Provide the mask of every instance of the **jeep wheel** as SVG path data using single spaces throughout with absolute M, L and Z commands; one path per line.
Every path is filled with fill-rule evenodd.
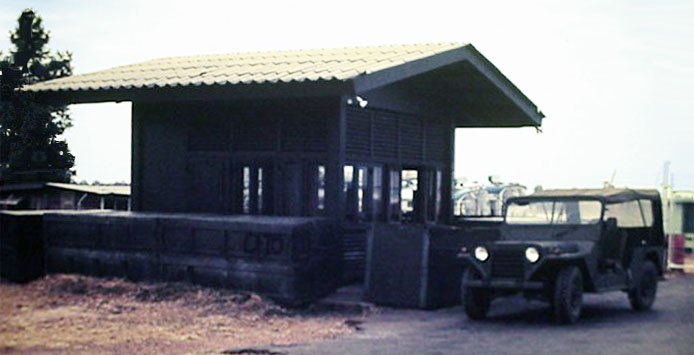
M 465 280 L 471 280 L 480 279 L 481 275 L 471 267 L 467 267 L 463 275 L 463 281 L 461 284 L 461 299 L 466 313 L 469 318 L 477 320 L 485 318 L 489 310 L 491 301 L 491 296 L 489 290 L 479 288 L 465 287 Z
M 555 282 L 553 305 L 556 319 L 561 323 L 574 323 L 580 318 L 582 307 L 583 283 L 581 271 L 575 266 L 561 268 Z
M 629 298 L 632 308 L 639 311 L 648 310 L 652 307 L 656 296 L 657 288 L 658 274 L 657 269 L 654 263 L 650 261 L 646 261 L 642 267 L 643 267 L 640 278 L 629 292 Z

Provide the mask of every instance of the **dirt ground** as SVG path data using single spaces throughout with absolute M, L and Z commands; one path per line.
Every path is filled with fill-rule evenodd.
M 461 306 L 429 311 L 384 308 L 366 319 L 360 326 L 361 331 L 333 339 L 279 350 L 290 355 L 315 355 L 369 354 L 390 355 L 413 354 L 433 355 L 450 354 L 487 354 L 554 355 L 559 354 L 632 355 L 640 354 L 675 355 L 694 355 L 694 274 L 671 273 L 665 282 L 659 282 L 657 299 L 652 310 L 640 312 L 631 309 L 627 296 L 622 292 L 584 295 L 584 307 L 582 316 L 578 323 L 573 325 L 560 325 L 555 322 L 550 306 L 545 303 L 527 300 L 519 296 L 501 298 L 494 301 L 488 319 L 476 321 L 467 318 Z
M 171 354 L 198 353 L 257 354 L 270 347 L 304 344 L 348 334 L 355 331 L 355 326 L 363 315 L 318 312 L 311 310 L 288 310 L 254 294 L 212 289 L 173 283 L 143 284 L 73 275 L 52 275 L 25 285 L 0 282 L 0 353 L 106 353 Z

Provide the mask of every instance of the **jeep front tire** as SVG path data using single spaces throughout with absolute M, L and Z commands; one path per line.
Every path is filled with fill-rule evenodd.
M 553 305 L 556 319 L 561 323 L 570 324 L 574 323 L 580 318 L 582 307 L 583 285 L 582 275 L 580 269 L 575 266 L 567 266 L 560 270 L 555 281 Z
M 481 275 L 471 267 L 467 267 L 463 275 L 463 278 L 461 284 L 461 300 L 467 315 L 470 319 L 478 320 L 485 318 L 489 310 L 491 302 L 491 298 L 490 291 L 482 288 L 466 287 L 466 280 L 476 280 L 481 279 Z

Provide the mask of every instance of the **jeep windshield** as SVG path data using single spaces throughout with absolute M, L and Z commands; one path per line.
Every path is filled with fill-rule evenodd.
M 507 224 L 541 225 L 584 225 L 595 224 L 600 220 L 602 212 L 602 203 L 597 200 L 517 200 L 509 201 L 506 211 L 505 220 Z

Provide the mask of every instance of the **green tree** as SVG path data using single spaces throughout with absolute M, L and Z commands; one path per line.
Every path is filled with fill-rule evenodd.
M 4 57 L 0 51 L 0 69 L 26 64 L 22 69 L 21 79 L 9 85 L 10 80 L 3 80 L 4 86 L 0 103 L 0 182 L 35 181 L 55 181 L 68 182 L 74 173 L 71 169 L 74 165 L 74 156 L 69 152 L 67 143 L 57 138 L 71 125 L 71 120 L 67 107 L 58 103 L 37 102 L 32 94 L 20 89 L 24 85 L 72 75 L 71 52 L 57 52 L 53 55 L 47 47 L 51 32 L 44 30 L 40 16 L 35 18 L 28 31 L 21 33 L 22 17 L 29 15 L 33 16 L 32 10 L 25 10 L 18 20 L 18 26 L 10 34 L 10 40 L 14 47 L 10 51 L 10 55 Z M 3 77 L 7 76 L 7 71 L 3 70 Z

